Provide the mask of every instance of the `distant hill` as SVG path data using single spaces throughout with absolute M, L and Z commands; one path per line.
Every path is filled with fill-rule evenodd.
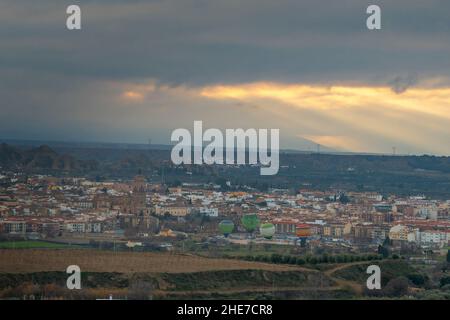
M 142 145 L 65 143 L 57 143 L 40 145 L 20 143 L 12 145 L 4 143 L 0 145 L 0 165 L 4 168 L 18 168 L 37 173 L 44 173 L 55 170 L 100 181 L 112 179 L 131 179 L 138 173 L 146 176 L 148 181 L 158 183 L 162 181 L 169 185 L 178 185 L 183 182 L 208 183 L 223 185 L 229 180 L 234 187 L 250 187 L 265 191 L 272 187 L 296 190 L 303 189 L 351 191 L 375 191 L 383 194 L 412 195 L 422 194 L 434 198 L 450 199 L 450 157 L 440 156 L 402 156 L 359 154 L 316 153 L 284 151 L 280 151 L 280 170 L 276 176 L 261 176 L 258 166 L 191 165 L 175 166 L 170 159 L 170 146 Z
M 59 154 L 48 146 L 46 145 L 42 145 L 36 148 L 28 149 L 23 149 L 4 143 L 0 144 L 0 165 L 4 168 L 21 168 L 25 170 L 35 170 L 44 169 L 69 171 L 83 169 L 92 169 L 96 167 L 95 161 L 81 161 L 76 159 L 72 156 L 67 154 Z

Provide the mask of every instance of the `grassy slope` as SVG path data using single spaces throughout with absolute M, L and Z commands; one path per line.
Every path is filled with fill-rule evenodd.
M 381 271 L 381 281 L 383 286 L 392 279 L 398 277 L 403 276 L 407 277 L 408 275 L 416 272 L 416 270 L 412 267 L 405 261 L 401 260 L 384 260 L 376 263 L 364 263 L 356 264 L 343 268 L 339 269 L 332 273 L 332 276 L 336 277 L 336 278 L 359 283 L 365 283 L 369 275 L 366 272 L 368 265 L 375 264 L 379 266 Z
M 79 246 L 72 246 L 65 244 L 56 243 L 43 241 L 7 241 L 5 242 L 0 242 L 0 249 L 23 249 L 44 248 L 54 249 L 65 248 L 76 248 Z

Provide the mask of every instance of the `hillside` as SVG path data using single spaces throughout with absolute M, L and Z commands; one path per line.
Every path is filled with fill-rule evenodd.
M 440 287 L 436 283 L 441 275 L 436 273 L 436 279 L 430 279 L 427 273 L 402 260 L 385 260 L 376 262 L 382 270 L 382 290 L 368 291 L 365 287 L 368 276 L 366 272 L 367 266 L 375 262 L 358 262 L 337 264 L 323 271 L 303 267 L 225 259 L 207 258 L 191 255 L 167 253 L 117 252 L 109 251 L 70 249 L 18 249 L 14 250 L 0 250 L 0 298 L 34 297 L 76 299 L 86 299 L 107 298 L 111 293 L 115 298 L 128 299 L 294 299 L 369 299 L 383 297 L 388 299 L 431 297 L 438 299 L 448 299 L 449 295 L 448 288 Z M 82 272 L 82 289 L 73 291 L 66 288 L 67 275 L 64 270 L 71 264 L 79 265 Z
M 0 166 L 7 169 L 19 169 L 31 171 L 44 170 L 58 170 L 69 171 L 82 169 L 87 170 L 94 169 L 96 166 L 95 162 L 81 161 L 76 159 L 75 157 L 68 154 L 60 154 L 55 151 L 45 144 L 38 147 L 29 149 L 23 149 L 3 143 L 0 146 Z
M 440 156 L 400 156 L 285 152 L 280 153 L 280 170 L 276 176 L 261 176 L 259 167 L 243 166 L 237 167 L 218 165 L 196 165 L 174 166 L 170 160 L 170 148 L 166 146 L 149 146 L 147 150 L 141 145 L 136 146 L 115 144 L 101 145 L 57 144 L 49 146 L 45 145 L 37 146 L 27 145 L 14 146 L 3 143 L 0 147 L 0 166 L 6 169 L 19 168 L 23 170 L 38 173 L 45 173 L 49 171 L 68 172 L 99 181 L 111 179 L 132 179 L 138 172 L 145 175 L 148 181 L 160 183 L 164 174 L 164 181 L 169 185 L 178 185 L 187 179 L 191 182 L 220 184 L 226 188 L 225 181 L 230 181 L 234 188 L 251 187 L 264 191 L 271 187 L 295 190 L 303 189 L 378 192 L 383 194 L 410 195 L 423 194 L 433 198 L 450 199 L 450 157 Z

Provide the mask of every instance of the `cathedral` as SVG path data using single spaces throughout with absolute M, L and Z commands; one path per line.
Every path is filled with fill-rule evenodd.
M 151 208 L 147 207 L 146 200 L 147 185 L 146 182 L 145 177 L 141 175 L 136 175 L 132 184 L 132 192 L 130 202 L 129 213 L 140 216 L 149 215 L 150 213 L 150 209 Z

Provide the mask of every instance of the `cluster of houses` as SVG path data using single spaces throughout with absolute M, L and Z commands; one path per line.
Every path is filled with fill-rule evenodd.
M 54 237 L 62 234 L 81 233 L 91 234 L 113 232 L 119 229 L 137 228 L 141 233 L 150 230 L 156 235 L 167 218 L 172 218 L 171 226 L 176 229 L 178 225 L 192 223 L 187 218 L 193 216 L 208 217 L 210 221 L 231 220 L 238 223 L 243 214 L 256 213 L 262 222 L 272 222 L 275 226 L 275 234 L 280 237 L 290 237 L 294 236 L 315 239 L 345 239 L 354 243 L 381 242 L 388 237 L 393 241 L 412 243 L 423 246 L 449 246 L 450 237 L 450 201 L 430 200 L 420 196 L 404 198 L 394 196 L 384 197 L 378 193 L 358 192 L 345 193 L 346 202 L 342 194 L 332 191 L 299 190 L 295 192 L 289 190 L 273 189 L 263 193 L 255 190 L 237 191 L 222 191 L 215 185 L 187 184 L 171 188 L 158 184 L 148 184 L 143 176 L 136 176 L 131 182 L 95 182 L 80 178 L 60 178 L 45 176 L 33 176 L 24 181 L 20 181 L 0 190 L 0 234 L 27 234 Z M 218 228 L 196 228 L 196 232 L 215 233 Z

